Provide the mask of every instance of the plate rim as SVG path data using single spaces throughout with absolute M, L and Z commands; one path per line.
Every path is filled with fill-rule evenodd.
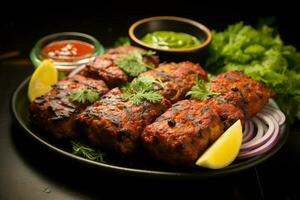
M 104 170 L 109 170 L 120 173 L 129 175 L 148 176 L 154 176 L 170 178 L 198 179 L 205 178 L 221 176 L 240 172 L 253 167 L 261 163 L 271 157 L 279 151 L 285 143 L 288 137 L 289 133 L 286 127 L 286 122 L 282 127 L 282 135 L 279 142 L 269 151 L 261 155 L 246 160 L 241 163 L 234 164 L 219 170 L 213 170 L 205 169 L 205 173 L 201 173 L 201 168 L 199 168 L 199 171 L 193 170 L 192 172 L 172 171 L 156 170 L 134 168 L 114 165 L 106 163 L 98 162 L 86 159 L 82 157 L 77 156 L 54 145 L 48 142 L 36 134 L 27 127 L 18 113 L 16 108 L 17 102 L 17 97 L 22 89 L 28 90 L 25 87 L 29 82 L 31 76 L 29 76 L 21 82 L 17 87 L 13 93 L 11 97 L 11 111 L 15 120 L 17 121 L 19 126 L 27 133 L 35 139 L 36 141 L 52 150 L 57 153 L 85 164 L 89 164 L 95 167 L 99 167 Z M 275 105 L 277 106 L 276 102 L 274 101 Z

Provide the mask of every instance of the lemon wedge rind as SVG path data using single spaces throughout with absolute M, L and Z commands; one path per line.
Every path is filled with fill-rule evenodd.
M 51 86 L 56 83 L 57 83 L 58 79 L 58 72 L 54 64 L 51 60 L 44 60 L 36 69 L 32 75 L 29 83 L 28 90 L 28 97 L 31 102 L 36 98 L 43 95 L 51 90 L 52 88 Z
M 218 169 L 223 168 L 229 165 L 234 161 L 238 154 L 239 153 L 242 142 L 242 127 L 241 122 L 242 121 L 238 120 L 221 135 L 198 159 L 195 164 L 202 167 L 213 169 Z

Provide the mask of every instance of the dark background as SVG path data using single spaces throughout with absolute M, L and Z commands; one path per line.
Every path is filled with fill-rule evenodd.
M 97 5 L 89 1 L 89 6 L 84 5 L 76 6 L 67 6 L 67 2 L 59 2 L 64 6 L 56 6 L 56 4 L 34 5 L 38 7 L 24 8 L 20 5 L 12 11 L 2 8 L 0 15 L 1 25 L 0 52 L 18 49 L 23 49 L 28 52 L 39 38 L 51 33 L 66 31 L 73 31 L 84 32 L 93 35 L 98 39 L 106 46 L 112 45 L 113 41 L 121 35 L 127 35 L 127 30 L 131 23 L 141 18 L 160 15 L 173 15 L 191 18 L 204 23 L 211 29 L 222 30 L 230 24 L 241 21 L 255 26 L 260 18 L 270 17 L 274 17 L 275 21 L 274 25 L 278 30 L 284 40 L 287 44 L 300 45 L 299 37 L 299 14 L 300 10 L 296 4 L 288 1 L 273 2 L 268 4 L 264 4 L 260 1 L 255 0 L 249 1 L 242 1 L 239 3 L 227 1 L 222 3 L 216 2 L 206 3 L 209 1 L 193 1 L 187 0 L 180 2 L 162 1 L 150 1 L 153 3 L 141 2 L 137 3 L 117 2 L 106 3 L 102 2 Z
M 0 200 L 23 199 L 108 199 L 117 198 L 148 199 L 159 198 L 163 195 L 170 199 L 188 198 L 233 199 L 300 199 L 298 184 L 300 162 L 300 140 L 299 121 L 292 125 L 288 141 L 276 155 L 258 166 L 240 173 L 207 180 L 185 181 L 163 180 L 121 176 L 86 167 L 60 157 L 56 154 L 49 152 L 38 145 L 17 126 L 10 113 L 10 97 L 17 86 L 28 76 L 32 73 L 33 68 L 29 60 L 29 52 L 38 39 L 48 34 L 65 31 L 74 31 L 87 33 L 93 35 L 105 46 L 111 46 L 118 36 L 127 35 L 128 28 L 134 21 L 144 17 L 160 15 L 173 15 L 191 18 L 203 23 L 212 29 L 222 30 L 230 24 L 241 21 L 255 26 L 260 18 L 274 17 L 275 21 L 274 25 L 286 43 L 295 45 L 300 50 L 299 12 L 296 5 L 285 2 L 262 5 L 256 1 L 236 3 L 221 3 L 213 2 L 209 4 L 187 2 L 175 3 L 154 1 L 152 2 L 138 2 L 139 6 L 135 4 L 113 2 L 104 4 L 100 2 L 98 5 L 88 2 L 89 7 L 82 3 L 76 7 L 58 6 L 37 4 L 35 8 L 23 8 L 21 4 L 6 7 L 2 7 L 0 29 L 0 155 Z

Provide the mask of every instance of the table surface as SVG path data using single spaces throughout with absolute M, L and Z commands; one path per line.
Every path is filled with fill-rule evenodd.
M 107 46 L 111 45 L 118 35 L 126 35 L 126 31 L 131 22 L 144 15 L 137 13 L 133 18 L 130 14 L 126 20 L 121 17 L 84 17 L 80 16 L 68 23 L 53 23 L 48 19 L 47 23 L 41 24 L 27 20 L 32 18 L 22 19 L 14 19 L 2 25 L 7 31 L 1 34 L 9 39 L 0 41 L 4 44 L 0 48 L 0 159 L 0 199 L 10 200 L 17 199 L 28 199 L 32 200 L 39 199 L 105 199 L 129 197 L 133 199 L 148 198 L 156 198 L 163 194 L 175 199 L 193 197 L 196 193 L 200 197 L 207 196 L 212 198 L 235 199 L 282 199 L 300 199 L 300 194 L 297 183 L 299 177 L 300 157 L 300 132 L 297 123 L 290 127 L 290 132 L 288 140 L 279 152 L 261 164 L 255 167 L 240 173 L 212 179 L 187 181 L 162 180 L 128 176 L 122 176 L 89 168 L 65 159 L 38 146 L 24 131 L 19 128 L 14 120 L 10 111 L 10 97 L 18 85 L 33 72 L 33 68 L 28 57 L 29 52 L 36 40 L 46 34 L 62 31 L 77 31 L 84 32 L 94 35 Z M 230 18 L 206 16 L 212 27 L 224 28 L 224 24 L 218 20 L 223 20 L 226 25 L 234 21 Z M 286 40 L 292 40 L 296 37 L 297 31 L 288 29 L 288 25 L 283 25 L 283 31 L 293 32 Z M 37 26 L 32 30 L 40 30 L 36 32 L 28 30 L 28 22 L 32 27 Z M 243 16 L 238 19 L 248 18 L 250 22 L 256 17 Z M 20 38 L 17 32 L 24 29 L 26 30 Z M 92 24 L 102 24 L 96 28 Z M 189 14 L 184 16 L 193 17 Z

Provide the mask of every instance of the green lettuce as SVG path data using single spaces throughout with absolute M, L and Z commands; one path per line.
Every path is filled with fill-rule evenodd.
M 205 66 L 207 70 L 213 73 L 218 73 L 233 70 L 240 70 L 255 79 L 262 82 L 274 90 L 276 100 L 280 107 L 288 116 L 292 123 L 296 117 L 300 120 L 300 54 L 294 46 L 284 44 L 278 33 L 268 26 L 262 26 L 258 30 L 248 25 L 245 25 L 241 22 L 230 26 L 223 32 L 219 32 L 213 31 L 213 40 L 209 50 L 209 56 Z

